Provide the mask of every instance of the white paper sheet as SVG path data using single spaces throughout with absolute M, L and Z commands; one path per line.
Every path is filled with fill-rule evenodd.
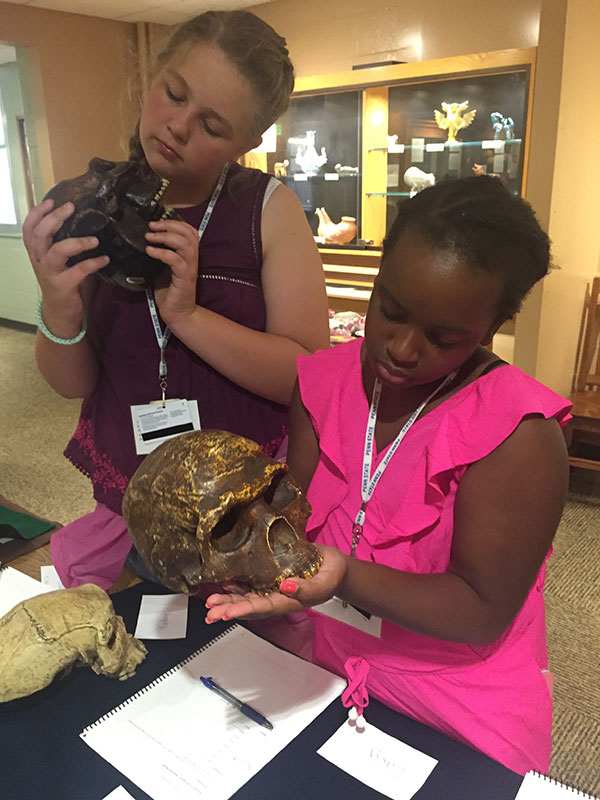
M 50 565 L 40 567 L 41 580 L 42 584 L 49 587 L 52 590 L 57 590 L 65 588 L 54 566 Z
M 143 595 L 135 633 L 135 637 L 142 639 L 168 639 L 185 638 L 187 630 L 188 602 L 189 595 L 179 594 L 172 595 Z
M 9 566 L 0 569 L 0 617 L 4 616 L 9 611 L 21 601 L 53 590 L 52 588 L 47 586 L 23 573 Z
M 125 790 L 123 786 L 119 786 L 107 795 L 103 800 L 134 800 L 130 794 Z
M 333 700 L 340 695 L 346 684 L 343 679 L 278 648 L 247 630 L 234 626 L 207 646 L 115 709 L 106 708 L 106 715 L 83 731 L 81 737 L 92 748 L 155 800 L 227 800 L 296 736 Z M 247 718 L 200 683 L 199 676 L 210 676 L 235 696 L 253 706 L 273 723 L 272 731 Z
M 393 800 L 410 800 L 423 785 L 438 762 L 433 758 L 415 749 L 371 725 L 365 719 L 365 728 L 363 732 L 358 732 L 355 727 L 346 722 L 322 746 L 317 753 L 360 781 Z
M 592 796 L 563 784 L 539 773 L 531 771 L 526 774 L 517 794 L 515 800 L 575 800 L 575 798 L 587 798 L 594 800 Z
M 377 638 L 381 638 L 382 619 L 374 615 L 367 616 L 349 604 L 345 606 L 340 598 L 335 596 L 324 603 L 313 607 L 312 610 L 323 614 L 360 630 Z

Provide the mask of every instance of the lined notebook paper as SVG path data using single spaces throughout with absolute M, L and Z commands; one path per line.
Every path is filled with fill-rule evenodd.
M 239 626 L 234 626 L 85 729 L 80 735 L 86 743 L 155 800 L 199 800 L 226 800 L 304 729 L 346 687 L 343 679 L 278 648 Z M 274 725 L 272 732 L 250 720 L 201 684 L 199 676 L 211 676 L 218 684 L 265 715 Z
M 591 800 L 598 800 L 590 795 L 565 785 L 553 779 L 535 772 L 529 772 L 525 776 L 515 800 L 575 800 L 575 798 L 588 798 Z

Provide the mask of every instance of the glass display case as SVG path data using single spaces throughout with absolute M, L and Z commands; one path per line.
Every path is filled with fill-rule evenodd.
M 315 95 L 291 98 L 289 108 L 276 125 L 272 143 L 265 155 L 266 170 L 274 174 L 294 191 L 300 200 L 316 240 L 320 244 L 325 244 L 327 238 L 336 246 L 357 244 L 360 237 L 361 197 L 361 143 L 362 91 L 354 91 L 319 93 Z
M 390 86 L 388 97 L 388 125 L 386 205 L 386 232 L 391 226 L 398 204 L 434 182 L 473 175 L 493 174 L 512 192 L 521 195 L 523 179 L 524 147 L 529 76 L 528 70 L 496 75 L 482 75 L 428 82 L 418 85 Z
M 535 49 L 510 50 L 416 63 L 357 69 L 347 73 L 298 79 L 289 108 L 271 131 L 270 140 L 244 161 L 276 175 L 298 195 L 322 255 L 332 307 L 342 310 L 365 310 L 379 262 L 381 243 L 395 216 L 397 206 L 427 186 L 442 180 L 481 174 L 493 174 L 513 193 L 525 195 L 528 134 Z

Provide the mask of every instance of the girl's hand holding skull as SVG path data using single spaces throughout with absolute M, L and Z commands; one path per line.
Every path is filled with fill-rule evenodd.
M 348 569 L 349 557 L 336 548 L 323 545 L 316 545 L 323 558 L 322 564 L 316 575 L 307 579 L 296 577 L 285 579 L 281 584 L 278 592 L 273 592 L 265 596 L 248 591 L 248 587 L 241 584 L 227 584 L 227 594 L 214 593 L 209 596 L 205 603 L 208 610 L 205 618 L 207 623 L 246 617 L 256 618 L 300 611 L 325 602 L 338 592 L 344 581 Z
M 155 298 L 162 318 L 169 327 L 174 328 L 179 320 L 190 316 L 196 309 L 196 288 L 198 272 L 198 230 L 181 220 L 165 219 L 151 222 L 147 234 L 148 245 L 146 251 L 149 256 L 163 262 L 170 269 L 159 276 L 154 289 Z
M 105 266 L 109 260 L 105 255 L 84 260 L 67 267 L 68 260 L 98 246 L 98 239 L 94 236 L 70 238 L 55 242 L 53 237 L 75 210 L 74 204 L 69 202 L 55 208 L 53 200 L 46 199 L 30 211 L 23 224 L 23 240 L 42 292 L 43 302 L 43 316 L 46 324 L 56 335 L 68 338 L 79 332 L 84 314 L 84 303 L 81 291 L 82 284 L 87 277 Z

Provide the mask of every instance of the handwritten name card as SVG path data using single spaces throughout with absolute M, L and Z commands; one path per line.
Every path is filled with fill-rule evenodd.
M 393 800 L 410 800 L 423 785 L 438 762 L 433 758 L 415 749 L 371 725 L 365 719 L 365 728 L 363 732 L 359 732 L 346 721 L 317 752 L 322 756 L 358 780 Z
M 188 595 L 180 594 L 170 595 L 143 595 L 135 633 L 136 638 L 145 639 L 173 639 L 186 637 L 188 609 Z

